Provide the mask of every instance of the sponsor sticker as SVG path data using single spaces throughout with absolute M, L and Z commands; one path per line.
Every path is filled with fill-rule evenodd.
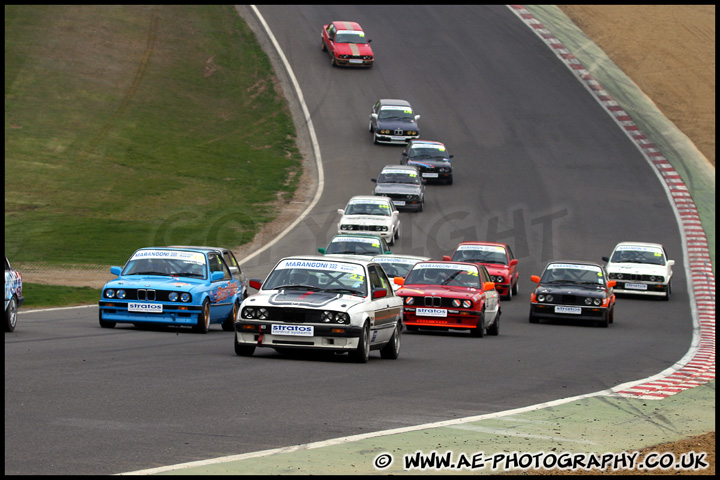
M 422 173 L 422 177 L 427 178 L 438 178 L 438 173 L 426 172 L 424 173 Z
M 447 310 L 443 309 L 431 308 L 416 308 L 416 316 L 439 317 L 447 317 Z
M 555 310 L 554 308 L 555 313 L 568 314 L 580 314 L 582 313 L 582 309 L 581 307 L 559 306 L 555 306 Z
M 128 306 L 128 312 L 151 313 L 163 313 L 163 304 L 135 303 L 129 303 Z
M 648 286 L 645 284 L 630 283 L 626 283 L 625 286 L 626 289 L 643 290 L 647 290 Z
M 469 244 L 471 245 L 462 245 L 458 246 L 457 251 L 479 251 L 496 252 L 505 253 L 505 249 L 501 246 L 481 245 L 475 245 Z
M 310 325 L 291 325 L 273 324 L 270 332 L 274 335 L 303 336 L 314 336 L 314 327 Z
M 130 260 L 134 260 L 146 258 L 150 259 L 178 259 L 204 265 L 205 263 L 205 258 L 203 254 L 198 252 L 194 252 L 171 250 L 143 249 L 145 250 L 139 250 L 134 253 Z

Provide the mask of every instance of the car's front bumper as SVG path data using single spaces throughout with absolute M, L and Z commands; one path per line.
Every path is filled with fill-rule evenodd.
M 347 325 L 324 325 L 313 324 L 313 336 L 280 335 L 271 333 L 273 324 L 277 322 L 239 321 L 235 323 L 236 337 L 236 342 L 241 345 L 272 348 L 283 348 L 312 349 L 328 351 L 349 351 L 357 349 L 362 331 L 362 327 Z
M 409 327 L 468 329 L 476 329 L 481 318 L 480 312 L 472 311 L 448 310 L 447 316 L 443 317 L 417 316 L 416 312 L 416 308 L 404 307 L 403 312 L 403 323 Z
M 374 59 L 355 59 L 357 58 L 346 59 L 335 57 L 335 61 L 336 65 L 342 66 L 355 67 L 363 67 L 368 68 L 372 67 L 374 63 Z
M 127 303 L 103 301 L 99 301 L 100 317 L 103 321 L 123 323 L 138 323 L 176 325 L 196 325 L 202 310 L 201 306 L 171 304 L 163 304 L 163 309 L 162 313 L 155 313 L 133 312 L 128 311 L 128 307 Z
M 639 281 L 629 281 L 627 282 L 616 280 L 617 283 L 613 290 L 616 294 L 626 294 L 650 296 L 659 296 L 663 297 L 668 295 L 668 284 L 655 283 L 651 283 Z
M 376 139 L 378 143 L 395 144 L 405 144 L 409 142 L 409 140 L 419 138 L 419 135 L 389 135 L 378 133 L 376 133 Z
M 607 317 L 608 311 L 607 307 L 589 307 L 573 305 L 541 304 L 531 303 L 531 315 L 537 319 L 573 320 L 586 321 L 601 321 Z M 580 313 L 572 313 L 570 312 L 579 312 Z

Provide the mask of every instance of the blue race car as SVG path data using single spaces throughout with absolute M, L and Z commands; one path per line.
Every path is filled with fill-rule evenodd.
M 165 325 L 190 326 L 196 332 L 207 333 L 210 324 L 220 323 L 224 331 L 233 331 L 235 318 L 244 293 L 241 277 L 233 274 L 220 249 L 211 247 L 151 247 L 137 250 L 123 267 L 114 266 L 109 270 L 119 278 L 106 283 L 102 290 L 102 298 L 99 302 L 99 323 L 102 328 L 114 328 L 117 323 L 131 323 L 135 325 Z

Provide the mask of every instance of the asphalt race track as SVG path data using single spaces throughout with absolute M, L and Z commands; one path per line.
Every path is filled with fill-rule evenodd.
M 367 126 L 370 107 L 379 97 L 408 99 L 420 117 L 422 138 L 443 141 L 454 155 L 455 181 L 451 186 L 429 184 L 423 213 L 401 213 L 402 229 L 393 252 L 440 257 L 465 239 L 509 242 L 520 261 L 520 295 L 503 304 L 500 336 L 477 339 L 463 333 L 405 334 L 397 361 L 382 360 L 376 351 L 367 364 L 354 364 L 342 356 L 284 356 L 260 348 L 251 359 L 234 355 L 232 334 L 215 327 L 207 335 L 171 330 L 142 330 L 121 325 L 111 330 L 98 327 L 96 307 L 23 313 L 17 331 L 5 340 L 5 474 L 113 474 L 512 409 L 601 390 L 658 373 L 677 362 L 690 348 L 692 325 L 680 234 L 664 188 L 640 152 L 551 51 L 506 6 L 395 6 L 348 7 L 322 6 L 263 6 L 259 8 L 292 67 L 310 113 L 322 157 L 324 187 L 315 208 L 289 235 L 244 265 L 251 277 L 262 278 L 282 256 L 314 253 L 335 234 L 338 210 L 353 195 L 370 193 L 381 167 L 399 162 L 401 147 L 374 145 Z M 663 243 L 675 262 L 672 301 L 619 298 L 614 323 L 606 329 L 572 323 L 528 324 L 530 274 L 538 274 L 549 259 L 599 260 L 623 239 Z M 370 71 L 333 68 L 320 46 L 320 27 L 332 20 L 358 20 L 372 40 L 377 63 Z

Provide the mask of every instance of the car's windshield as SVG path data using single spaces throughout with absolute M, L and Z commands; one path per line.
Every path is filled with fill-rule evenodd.
M 573 283 L 584 284 L 603 285 L 605 280 L 602 271 L 599 267 L 588 265 L 558 264 L 552 264 L 547 267 L 540 280 L 540 284 L 565 283 Z
M 616 263 L 635 263 L 661 265 L 665 265 L 665 258 L 662 251 L 660 249 L 652 248 L 634 247 L 636 248 L 618 247 L 615 251 L 611 259 L 611 262 Z
M 388 203 L 374 202 L 369 202 L 365 203 L 361 202 L 350 202 L 346 208 L 345 215 L 366 215 L 387 216 L 391 216 L 391 210 Z
M 419 284 L 417 285 L 443 285 L 469 287 L 481 289 L 479 274 L 477 268 L 459 265 L 453 265 L 449 266 L 437 264 L 418 264 L 410 271 L 403 285 Z
M 391 119 L 400 120 L 405 120 L 409 121 L 415 119 L 412 109 L 410 107 L 394 106 L 386 106 L 382 107 L 378 115 L 378 118 L 387 120 Z
M 406 277 L 411 269 L 415 263 L 409 262 L 393 262 L 385 260 L 378 261 L 388 277 L 392 278 L 395 277 Z
M 421 182 L 420 177 L 416 173 L 407 171 L 382 171 L 377 180 L 378 183 L 397 183 L 419 185 Z
M 289 290 L 298 289 L 316 291 L 323 291 L 340 294 L 347 294 L 365 297 L 368 293 L 367 281 L 364 268 L 360 265 L 331 261 L 305 260 L 295 260 L 287 259 L 280 262 L 268 277 L 262 287 L 263 290 L 275 290 L 284 289 Z
M 363 44 L 367 44 L 368 42 L 363 32 L 351 31 L 344 32 L 338 32 L 335 37 L 335 43 L 344 43 Z
M 205 256 L 200 253 L 192 252 L 164 251 L 158 250 L 156 251 L 140 251 L 135 253 L 132 258 L 128 261 L 123 270 L 122 275 L 149 275 L 172 276 L 202 278 L 206 278 L 207 272 Z
M 448 158 L 447 152 L 444 148 L 432 147 L 427 147 L 419 146 L 417 147 L 413 147 L 409 150 L 408 154 L 408 158 L 413 159 L 438 159 L 447 160 Z
M 502 247 L 483 246 L 479 246 L 475 248 L 459 248 L 455 253 L 452 258 L 453 261 L 458 261 L 474 263 L 483 263 L 507 265 L 507 255 Z
M 353 239 L 340 239 L 332 241 L 328 246 L 325 253 L 328 254 L 343 254 L 366 255 L 377 255 L 385 253 L 380 242 L 371 238 L 366 239 L 364 238 Z

